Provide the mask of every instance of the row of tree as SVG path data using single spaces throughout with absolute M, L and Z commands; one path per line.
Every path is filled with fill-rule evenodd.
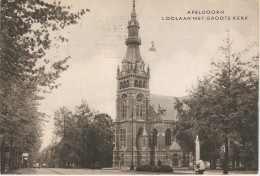
M 199 135 L 201 146 L 201 159 L 210 161 L 213 168 L 216 168 L 216 159 L 222 159 L 223 174 L 228 174 L 228 163 L 232 162 L 232 165 L 240 163 L 247 169 L 258 168 L 258 90 L 259 86 L 258 75 L 258 65 L 259 53 L 252 54 L 254 48 L 258 47 L 257 43 L 238 53 L 233 52 L 232 43 L 229 36 L 224 41 L 224 45 L 219 48 L 221 52 L 222 57 L 218 58 L 212 64 L 212 68 L 211 72 L 201 79 L 199 81 L 197 86 L 190 90 L 190 97 L 183 101 L 176 99 L 175 107 L 178 111 L 179 123 L 179 133 L 178 138 L 184 150 L 194 152 L 194 144 L 195 136 Z
M 76 24 L 76 21 L 87 11 L 83 9 L 80 13 L 74 14 L 69 12 L 69 7 L 60 6 L 60 3 L 50 3 L 39 0 L 1 0 L 1 7 L 0 20 L 1 25 L 0 48 L 0 123 L 1 173 L 5 173 L 6 166 L 9 165 L 9 170 L 21 166 L 21 157 L 22 153 L 29 153 L 29 161 L 33 153 L 39 149 L 42 125 L 45 115 L 38 111 L 39 102 L 42 98 L 39 93 L 50 90 L 58 86 L 55 82 L 61 72 L 67 69 L 66 62 L 68 58 L 44 59 L 47 50 L 52 46 L 53 42 L 58 43 L 66 40 L 61 36 L 57 37 L 57 42 L 52 39 L 50 34 L 54 31 L 60 30 L 71 24 Z
M 64 167 L 62 168 L 73 167 L 89 168 L 98 167 L 112 167 L 113 154 L 114 128 L 114 124 L 110 116 L 106 114 L 101 114 L 92 112 L 86 102 L 83 100 L 81 105 L 76 107 L 76 111 L 74 113 L 67 108 L 63 107 L 57 110 L 54 117 L 55 123 L 55 131 L 54 129 L 55 138 L 54 142 L 42 151 L 41 158 L 41 162 L 46 164 L 50 167 Z

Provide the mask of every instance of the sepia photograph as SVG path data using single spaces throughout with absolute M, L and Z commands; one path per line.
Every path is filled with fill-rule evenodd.
M 0 165 L 1 175 L 163 175 L 197 174 L 216 175 L 228 174 L 233 175 L 258 174 L 259 126 L 258 114 L 259 88 L 259 0 L 110 0 L 1 0 L 0 25 L 1 29 L 0 56 Z

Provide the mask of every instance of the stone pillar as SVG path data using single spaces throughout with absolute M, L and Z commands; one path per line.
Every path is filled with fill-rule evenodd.
M 199 137 L 197 134 L 195 143 L 196 145 L 195 156 L 195 160 L 197 164 L 200 159 L 200 148 Z

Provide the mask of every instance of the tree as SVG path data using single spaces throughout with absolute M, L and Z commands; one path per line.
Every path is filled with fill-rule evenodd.
M 258 103 L 258 75 L 257 71 L 258 67 L 258 63 L 256 60 L 259 56 L 250 57 L 246 55 L 250 51 L 248 48 L 238 53 L 232 52 L 232 42 L 229 37 L 229 32 L 228 37 L 224 40 L 225 44 L 219 48 L 223 57 L 212 63 L 212 70 L 210 74 L 206 75 L 203 79 L 199 80 L 197 87 L 190 91 L 190 97 L 182 102 L 178 100 L 175 106 L 179 114 L 180 122 L 180 126 L 184 126 L 181 133 L 190 135 L 199 134 L 201 142 L 202 151 L 201 156 L 212 160 L 220 155 L 220 150 L 224 142 L 224 162 L 223 173 L 228 174 L 228 167 L 230 144 L 236 144 L 240 152 L 244 151 L 250 151 L 253 153 L 257 153 L 257 140 L 258 134 L 256 133 L 257 129 Z M 256 166 L 256 159 L 248 153 L 240 159 L 250 156 L 250 164 Z M 248 144 L 252 147 L 248 150 Z M 235 151 L 235 145 L 232 145 L 234 150 Z M 232 152 L 234 155 L 239 152 Z M 256 45 L 255 44 L 249 47 L 250 48 Z
M 54 145 L 52 145 L 55 150 L 53 154 L 56 160 L 56 164 L 61 162 L 63 167 L 74 165 L 84 168 L 86 167 L 90 168 L 98 166 L 97 164 L 101 167 L 108 167 L 112 166 L 114 142 L 114 124 L 110 116 L 103 113 L 99 114 L 91 111 L 87 103 L 83 100 L 81 104 L 76 107 L 76 111 L 73 113 L 65 107 L 58 109 L 55 113 L 55 131 L 54 131 L 56 138 L 57 143 Z M 42 158 L 47 158 L 46 154 L 51 153 L 46 151 Z
M 1 173 L 4 173 L 5 162 L 4 151 L 6 145 L 10 145 L 10 170 L 16 160 L 13 156 L 18 157 L 17 153 L 28 152 L 39 149 L 39 145 L 41 133 L 41 125 L 44 115 L 38 112 L 37 107 L 42 98 L 38 96 L 40 92 L 48 91 L 59 86 L 55 82 L 61 72 L 67 69 L 66 61 L 69 57 L 57 60 L 43 59 L 47 51 L 53 43 L 53 41 L 50 36 L 51 31 L 58 31 L 71 24 L 76 24 L 77 20 L 88 10 L 83 10 L 75 15 L 69 11 L 70 7 L 63 7 L 60 3 L 49 3 L 39 0 L 12 0 L 14 1 L 3 0 L 1 3 L 1 26 L 5 27 L 1 30 L 0 43 L 0 86 L 0 126 L 1 146 L 2 150 L 1 155 Z M 57 39 L 62 42 L 67 40 L 60 35 Z
M 98 162 L 103 167 L 111 167 L 113 163 L 112 164 L 113 158 L 114 138 L 114 124 L 111 118 L 108 114 L 98 114 L 94 116 L 93 126 L 96 132 L 94 136 L 95 137 L 96 149 L 94 157 L 94 163 Z
M 86 152 L 90 150 L 88 144 L 88 142 L 92 143 L 91 142 L 88 135 L 89 134 L 90 124 L 93 120 L 93 111 L 92 113 L 86 101 L 84 100 L 83 99 L 80 105 L 76 107 L 76 111 L 74 115 L 77 120 L 77 122 L 78 132 L 77 130 L 78 135 L 77 139 L 79 147 L 78 150 L 79 155 L 80 153 L 81 162 L 81 166 L 84 168 L 88 166 L 91 161 L 91 159 L 90 152 Z

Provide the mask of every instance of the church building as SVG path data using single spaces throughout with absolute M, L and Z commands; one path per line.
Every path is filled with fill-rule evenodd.
M 117 90 L 116 109 L 115 132 L 115 147 L 113 151 L 113 166 L 130 166 L 133 161 L 134 166 L 141 165 L 157 165 L 159 161 L 163 165 L 182 166 L 188 163 L 189 157 L 184 154 L 176 140 L 176 111 L 174 108 L 174 97 L 155 95 L 150 93 L 149 85 L 150 77 L 150 67 L 146 67 L 140 53 L 139 45 L 141 45 L 141 40 L 138 33 L 140 28 L 135 10 L 135 1 L 133 1 L 133 7 L 131 15 L 131 19 L 128 23 L 128 37 L 125 42 L 127 46 L 126 56 L 122 61 L 122 68 L 117 67 Z

